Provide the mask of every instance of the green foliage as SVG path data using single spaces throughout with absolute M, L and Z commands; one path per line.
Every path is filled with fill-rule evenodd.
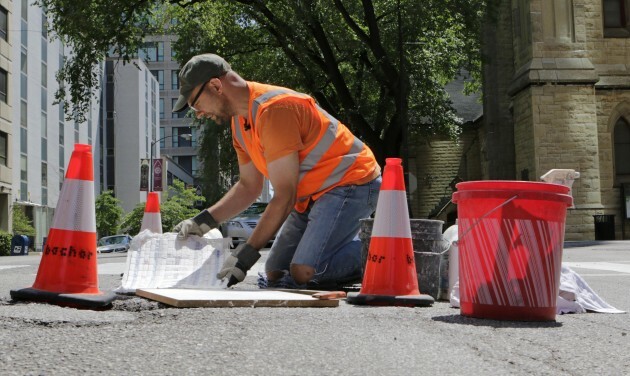
M 139 233 L 144 213 L 145 203 L 140 202 L 142 203 L 138 203 L 134 209 L 125 215 L 120 225 L 121 232 L 134 236 Z
M 30 219 L 26 215 L 24 211 L 22 206 L 14 205 L 12 210 L 13 220 L 13 235 L 20 235 L 35 236 L 35 230 Z
M 238 165 L 236 157 L 236 153 L 232 145 L 231 133 L 229 127 L 222 127 L 215 124 L 210 120 L 203 121 L 201 127 L 202 131 L 199 154 L 203 161 L 201 169 L 201 178 L 205 199 L 207 203 L 213 203 L 219 200 L 226 192 L 235 176 L 238 172 Z
M 401 155 L 407 130 L 419 134 L 457 134 L 459 121 L 442 86 L 455 77 L 461 68 L 466 68 L 477 79 L 480 69 L 480 35 L 489 5 L 497 0 L 317 0 L 256 1 L 248 0 L 167 0 L 38 0 L 47 8 L 52 20 L 52 28 L 76 53 L 59 73 L 59 81 L 68 83 L 75 111 L 81 115 L 87 105 L 89 89 L 96 85 L 95 67 L 107 54 L 110 48 L 125 61 L 132 57 L 145 36 L 157 31 L 176 34 L 178 38 L 174 46 L 178 61 L 184 62 L 197 53 L 214 52 L 224 56 L 245 79 L 288 86 L 311 94 L 323 108 L 346 124 L 370 146 L 381 163 L 385 157 Z M 204 163 L 212 159 L 202 155 Z M 176 23 L 167 22 L 172 18 L 178 19 Z
M 114 197 L 113 191 L 105 191 L 95 199 L 96 217 L 96 224 L 97 232 L 99 237 L 117 234 L 119 223 L 124 213 L 124 212 L 121 206 L 121 201 Z
M 9 256 L 11 253 L 11 245 L 12 235 L 6 232 L 0 230 L 0 256 Z
M 98 86 L 100 74 L 100 64 L 110 53 L 121 58 L 126 63 L 135 57 L 146 33 L 156 32 L 151 15 L 155 3 L 162 3 L 142 0 L 129 1 L 121 0 L 92 0 L 86 1 L 64 0 L 37 0 L 36 4 L 46 9 L 50 22 L 49 27 L 62 42 L 72 48 L 72 55 L 64 62 L 65 66 L 56 73 L 57 79 L 61 84 L 59 90 L 55 95 L 56 103 L 65 101 L 69 94 L 73 106 L 65 106 L 65 112 L 68 120 L 75 120 L 80 123 L 85 122 L 85 116 L 89 111 L 90 99 L 93 94 L 92 89 Z
M 166 232 L 171 230 L 176 224 L 185 219 L 195 216 L 199 210 L 194 208 L 195 201 L 203 200 L 203 197 L 197 195 L 194 188 L 186 188 L 182 181 L 174 180 L 167 193 L 168 197 L 161 203 L 160 208 L 163 230 Z M 120 226 L 123 231 L 132 235 L 139 233 L 144 213 L 145 203 L 139 203 L 135 208 L 124 217 Z

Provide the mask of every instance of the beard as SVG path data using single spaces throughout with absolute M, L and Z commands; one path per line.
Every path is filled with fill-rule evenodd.
M 230 126 L 231 120 L 235 113 L 228 102 L 222 101 L 216 113 L 211 115 L 210 117 L 217 125 L 224 126 Z

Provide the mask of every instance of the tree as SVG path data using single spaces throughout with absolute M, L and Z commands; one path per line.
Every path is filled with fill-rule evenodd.
M 118 226 L 124 212 L 121 206 L 121 201 L 114 197 L 113 191 L 105 191 L 97 197 L 95 201 L 96 215 L 96 226 L 99 237 L 117 234 L 119 226 Z
M 65 107 L 69 114 L 74 113 L 81 119 L 86 108 L 91 88 L 97 85 L 99 76 L 95 70 L 110 50 L 127 62 L 135 55 L 145 36 L 153 33 L 174 32 L 179 38 L 175 46 L 178 60 L 182 63 L 197 53 L 212 51 L 224 56 L 247 79 L 270 82 L 295 88 L 311 94 L 323 108 L 346 124 L 370 146 L 382 164 L 385 157 L 402 155 L 408 133 L 456 135 L 458 122 L 443 86 L 464 67 L 478 78 L 480 61 L 480 31 L 489 0 L 296 0 L 274 1 L 248 0 L 83 0 L 38 0 L 50 14 L 52 30 L 75 52 L 58 74 L 59 82 L 66 82 L 73 105 Z M 66 86 L 62 85 L 57 99 L 65 98 Z M 177 23 L 165 23 L 176 17 Z
M 26 215 L 24 211 L 22 206 L 14 205 L 12 210 L 13 220 L 13 234 L 18 235 L 35 236 L 35 230 L 30 219 Z
M 238 172 L 238 164 L 236 158 L 236 153 L 231 143 L 231 133 L 229 127 L 219 127 L 210 120 L 199 122 L 202 132 L 200 144 L 199 155 L 203 161 L 201 165 L 201 179 L 206 203 L 213 203 L 219 200 L 227 191 Z
M 169 231 L 177 224 L 184 219 L 192 217 L 197 214 L 198 210 L 194 206 L 195 202 L 203 199 L 203 197 L 197 195 L 194 188 L 186 188 L 183 182 L 174 179 L 173 184 L 165 194 L 168 198 L 160 205 L 160 209 L 163 231 Z M 139 203 L 135 208 L 124 217 L 120 226 L 126 233 L 135 234 L 139 233 L 144 213 L 145 203 Z

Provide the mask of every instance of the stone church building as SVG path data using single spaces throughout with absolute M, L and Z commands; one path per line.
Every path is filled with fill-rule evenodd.
M 454 105 L 464 120 L 463 132 L 458 142 L 438 138 L 413 142 L 414 148 L 410 154 L 409 171 L 415 178 L 412 208 L 413 217 L 444 219 L 449 225 L 456 218 L 456 207 L 449 201 L 456 182 L 471 180 L 519 180 L 540 181 L 540 176 L 552 169 L 574 169 L 582 175 L 573 184 L 574 207 L 568 210 L 565 240 L 592 240 L 601 235 L 602 225 L 611 231 L 614 223 L 614 239 L 630 239 L 630 172 L 630 0 L 503 0 L 484 30 L 483 100 L 462 96 L 453 98 Z

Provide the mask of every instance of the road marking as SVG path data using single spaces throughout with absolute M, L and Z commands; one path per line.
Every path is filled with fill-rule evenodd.
M 9 265 L 5 266 L 0 266 L 0 270 L 5 270 L 9 269 L 18 268 L 28 267 L 31 265 Z
M 602 270 L 611 271 L 630 274 L 630 264 L 624 264 L 604 262 L 563 262 L 562 264 L 571 268 L 587 269 L 594 270 Z
M 126 262 L 122 263 L 103 263 L 98 265 L 98 274 L 101 275 L 119 275 L 125 272 L 126 272 Z

